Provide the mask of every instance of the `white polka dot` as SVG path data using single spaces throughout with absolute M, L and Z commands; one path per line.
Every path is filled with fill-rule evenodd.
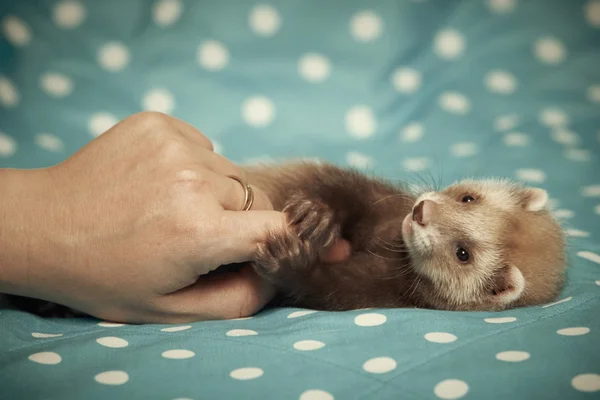
M 280 28 L 281 22 L 280 14 L 270 5 L 262 4 L 254 7 L 251 11 L 249 17 L 249 24 L 252 31 L 258 36 L 269 37 L 275 35 Z
M 518 169 L 516 172 L 516 177 L 521 180 L 530 182 L 535 183 L 543 183 L 546 179 L 546 174 L 542 171 L 538 169 Z
M 506 115 L 498 116 L 494 122 L 494 127 L 496 131 L 508 131 L 513 129 L 517 127 L 520 121 L 519 115 L 515 114 L 508 114 Z
M 579 144 L 580 140 L 579 136 L 575 133 L 571 131 L 564 129 L 560 128 L 551 132 L 551 138 L 558 143 L 567 146 L 573 146 Z
M 105 70 L 112 72 L 116 72 L 124 69 L 130 61 L 130 55 L 129 51 L 125 45 L 119 42 L 108 42 L 99 49 L 98 54 L 98 61 Z
M 268 126 L 275 119 L 275 107 L 271 100 L 262 96 L 255 96 L 245 100 L 242 105 L 242 116 L 245 122 L 249 125 L 256 128 L 260 128 Z
M 579 336 L 584 335 L 590 332 L 590 329 L 586 327 L 573 327 L 569 328 L 565 328 L 557 330 L 557 334 L 565 336 Z
M 54 334 L 42 333 L 34 332 L 30 335 L 35 338 L 51 338 L 60 337 L 64 335 L 62 334 Z
M 293 344 L 294 349 L 302 351 L 308 351 L 320 349 L 324 347 L 325 343 L 319 341 L 313 340 L 303 340 L 297 342 Z
M 549 37 L 545 37 L 537 40 L 534 45 L 534 53 L 538 60 L 544 63 L 553 65 L 558 64 L 564 61 L 566 57 L 566 50 L 563 44 L 558 40 L 554 38 Z
M 589 237 L 590 235 L 590 233 L 588 232 L 576 229 L 567 229 L 565 232 L 567 236 L 572 237 L 580 237 L 578 238 Z
M 13 83 L 8 79 L 4 77 L 0 77 L 0 103 L 7 108 L 10 108 L 15 106 L 19 103 L 20 99 L 20 95 L 17 89 Z
M 496 354 L 496 359 L 507 362 L 519 362 L 524 361 L 530 358 L 530 354 L 528 352 L 520 351 L 505 351 Z
M 373 164 L 372 158 L 362 153 L 355 151 L 351 151 L 346 154 L 346 162 L 351 166 L 356 168 L 363 169 L 371 168 Z
M 181 0 L 162 0 L 154 4 L 152 12 L 153 12 L 153 19 L 156 24 L 162 27 L 166 27 L 171 25 L 175 23 L 180 17 L 182 13 L 182 5 Z
M 585 197 L 600 197 L 600 184 L 596 184 L 594 185 L 590 185 L 582 188 L 582 195 Z
M 214 153 L 223 155 L 223 148 L 221 143 L 214 140 L 212 140 L 213 148 Z
M 251 336 L 259 334 L 257 332 L 253 330 L 243 329 L 234 329 L 227 332 L 226 335 L 232 337 L 247 336 Z
M 377 313 L 364 313 L 366 314 L 361 314 L 355 317 L 354 323 L 359 326 L 366 327 L 376 326 L 384 324 L 387 320 L 387 317 L 385 315 Z
M 449 29 L 438 32 L 434 39 L 434 51 L 440 58 L 448 60 L 455 60 L 463 54 L 466 46 L 464 36 L 459 32 L 453 29 Z
M 492 70 L 485 75 L 484 82 L 487 89 L 491 92 L 501 94 L 509 94 L 513 93 L 516 89 L 517 85 L 517 81 L 514 75 L 506 71 L 498 70 Z
M 60 363 L 62 359 L 60 355 L 54 352 L 39 352 L 29 356 L 28 359 L 32 361 L 40 364 L 53 365 Z
M 142 106 L 144 110 L 149 111 L 162 112 L 160 113 L 170 114 L 173 110 L 175 106 L 175 102 L 174 98 L 172 94 L 169 90 L 161 88 L 156 88 L 148 91 L 143 97 Z
M 596 214 L 600 215 L 600 204 L 599 204 L 595 206 L 594 211 Z
M 101 322 L 96 325 L 103 327 L 121 327 L 125 325 L 125 324 L 120 323 L 106 322 Z
M 393 359 L 389 357 L 376 357 L 378 358 L 373 358 L 365 362 L 362 367 L 366 372 L 378 374 L 387 373 L 393 370 L 397 367 L 397 362 Z
M 114 370 L 112 371 L 107 371 L 97 374 L 94 379 L 100 384 L 109 385 L 120 385 L 126 383 L 129 379 L 129 375 L 123 371 Z
M 591 158 L 591 154 L 589 150 L 571 148 L 573 149 L 567 149 L 564 153 L 565 157 L 570 160 L 572 161 L 581 162 L 586 162 L 590 160 Z
M 286 317 L 289 319 L 297 318 L 315 313 L 317 311 L 311 310 L 303 310 L 301 311 L 296 311 L 291 313 Z
M 593 392 L 600 391 L 600 374 L 588 373 L 590 374 L 581 374 L 574 377 L 571 382 L 572 385 L 576 390 L 584 392 Z
M 98 136 L 105 132 L 111 128 L 119 122 L 116 116 L 103 112 L 93 114 L 89 121 L 88 126 L 90 133 L 94 136 Z
M 456 336 L 450 333 L 442 332 L 431 332 L 426 334 L 425 333 L 424 337 L 427 341 L 437 343 L 449 343 L 453 342 L 457 340 Z
M 17 148 L 17 144 L 15 140 L 11 137 L 1 132 L 0 133 L 0 157 L 6 157 L 11 156 L 16 153 Z
M 564 209 L 557 209 L 559 210 L 555 210 L 553 213 L 556 218 L 564 219 L 568 219 L 573 218 L 575 214 L 572 210 Z
M 64 97 L 68 95 L 72 92 L 73 88 L 73 84 L 72 80 L 68 77 L 59 73 L 49 72 L 42 75 L 40 79 L 40 85 L 42 90 L 48 94 L 55 97 Z
M 522 133 L 514 132 L 512 133 L 506 134 L 504 137 L 504 143 L 508 146 L 516 147 L 519 146 L 527 146 L 529 143 L 530 139 L 528 135 Z
M 595 281 L 596 285 L 600 286 L 600 280 L 596 280 L 598 281 Z
M 589 100 L 590 101 L 596 103 L 600 103 L 600 84 L 596 84 L 598 85 L 591 85 L 587 90 L 587 96 Z
M 469 99 L 461 93 L 455 92 L 446 92 L 439 96 L 438 101 L 439 104 L 442 109 L 450 113 L 464 115 L 470 112 L 471 107 L 471 103 Z
M 55 152 L 59 152 L 64 150 L 64 145 L 61 139 L 54 135 L 47 133 L 41 133 L 35 136 L 35 141 L 36 145 L 45 150 Z
M 299 400 L 334 400 L 334 396 L 332 395 L 328 392 L 322 390 L 316 389 L 311 389 L 313 390 L 308 390 L 304 392 L 300 395 Z
M 243 317 L 231 319 L 231 321 L 243 321 L 252 319 L 252 316 L 248 316 L 250 317 Z M 272 160 L 266 156 L 262 158 L 266 160 Z
M 264 373 L 263 369 L 252 367 L 248 367 L 244 368 L 241 368 L 231 371 L 230 375 L 233 379 L 242 380 L 248 380 L 257 378 L 262 376 Z
M 563 127 L 568 124 L 569 120 L 568 116 L 561 110 L 556 108 L 548 108 L 543 110 L 540 114 L 540 122 L 544 125 L 554 128 L 559 128 Z
M 600 28 L 600 1 L 588 1 L 585 6 L 584 11 L 585 18 L 588 23 L 593 27 Z
M 518 319 L 514 317 L 497 317 L 495 318 L 485 318 L 484 320 L 486 323 L 495 324 L 511 323 L 516 321 Z
M 403 162 L 403 166 L 405 170 L 416 172 L 423 171 L 427 169 L 429 165 L 429 159 L 427 158 L 422 157 L 418 158 L 411 158 L 405 159 Z
M 96 342 L 101 345 L 106 347 L 113 348 L 123 348 L 128 346 L 129 344 L 127 341 L 121 338 L 115 337 L 103 337 L 97 339 Z
M 412 93 L 419 89 L 422 80 L 420 72 L 411 68 L 399 68 L 394 71 L 392 78 L 392 82 L 393 86 L 398 92 L 405 93 Z
M 65 29 L 72 29 L 78 27 L 84 20 L 87 14 L 86 10 L 80 2 L 71 0 L 60 1 L 54 8 L 53 17 L 54 23 L 59 27 Z
M 581 251 L 577 253 L 578 256 L 582 258 L 595 263 L 600 264 L 600 255 L 597 254 L 589 251 Z
M 197 52 L 197 62 L 204 68 L 210 71 L 217 71 L 222 69 L 228 65 L 230 56 L 228 49 L 220 42 L 215 40 L 206 40 L 199 45 Z
M 383 24 L 380 17 L 372 11 L 362 11 L 357 13 L 351 18 L 350 25 L 351 33 L 354 39 L 360 42 L 369 42 L 379 38 L 382 32 Z
M 435 386 L 434 391 L 435 395 L 439 398 L 444 399 L 457 399 L 462 397 L 466 395 L 469 389 L 467 383 L 461 380 L 453 379 L 449 379 L 442 381 Z
M 8 15 L 4 18 L 2 22 L 3 31 L 4 35 L 8 42 L 15 46 L 19 47 L 24 46 L 30 43 L 31 39 L 31 31 L 28 25 L 23 22 L 20 18 L 13 16 Z
M 187 325 L 183 325 L 185 326 L 179 326 L 169 327 L 161 329 L 162 332 L 177 332 L 187 330 L 191 328 L 193 326 Z
M 516 0 L 488 0 L 488 6 L 490 10 L 494 13 L 499 14 L 506 14 L 511 12 L 515 10 L 516 4 Z
M 461 143 L 456 143 L 450 147 L 450 152 L 453 156 L 461 158 L 473 156 L 477 154 L 479 150 L 477 144 L 472 142 L 463 142 Z
M 309 82 L 314 83 L 322 82 L 328 78 L 330 74 L 330 63 L 327 58 L 319 54 L 309 53 L 301 57 L 298 64 L 298 69 L 301 76 Z
M 568 297 L 555 302 L 542 306 L 542 308 L 546 308 L 550 307 L 567 302 L 573 299 L 572 298 L 571 296 Z
M 193 351 L 182 349 L 176 349 L 172 350 L 168 350 L 162 353 L 162 357 L 169 359 L 185 359 L 190 358 L 195 356 L 195 353 Z
M 419 140 L 423 137 L 424 133 L 424 125 L 418 122 L 414 122 L 409 124 L 403 128 L 400 134 L 400 140 L 408 143 L 415 142 Z
M 377 123 L 375 115 L 370 107 L 363 105 L 359 105 L 351 108 L 345 115 L 345 123 L 346 129 L 350 134 L 352 136 L 358 139 L 362 139 L 370 137 L 375 134 L 377 127 Z

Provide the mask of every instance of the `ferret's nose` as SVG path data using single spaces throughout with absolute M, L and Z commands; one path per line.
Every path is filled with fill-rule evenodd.
M 412 219 L 420 225 L 425 226 L 430 222 L 433 206 L 433 201 L 427 200 L 423 200 L 414 207 L 413 212 Z

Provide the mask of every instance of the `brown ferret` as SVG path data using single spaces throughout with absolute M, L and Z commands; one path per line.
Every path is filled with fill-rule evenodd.
M 285 234 L 271 235 L 261 247 L 254 268 L 279 289 L 277 304 L 324 310 L 345 310 L 376 307 L 416 307 L 449 310 L 484 310 L 495 311 L 515 307 L 536 305 L 552 301 L 562 289 L 566 265 L 564 234 L 547 207 L 548 195 L 543 189 L 525 187 L 508 180 L 465 180 L 454 184 L 439 192 L 411 193 L 404 187 L 325 163 L 309 163 L 299 161 L 280 165 L 248 167 L 246 171 L 248 182 L 266 192 L 275 209 L 285 211 L 291 229 Z M 318 258 L 319 251 L 340 236 L 351 244 L 351 254 L 347 260 L 337 264 L 322 264 Z
M 285 211 L 290 227 L 286 233 L 272 234 L 260 245 L 254 269 L 277 288 L 278 295 L 272 304 L 335 311 L 377 307 L 415 307 L 448 310 L 496 310 L 547 303 L 556 298 L 563 284 L 565 267 L 564 234 L 547 208 L 548 194 L 542 189 L 525 187 L 506 180 L 467 180 L 456 183 L 439 192 L 412 193 L 404 187 L 329 164 L 299 161 L 281 164 L 243 167 L 246 180 L 267 194 L 275 210 Z M 351 253 L 348 259 L 336 264 L 319 263 L 319 252 L 340 237 L 350 242 Z M 38 300 L 19 298 L 18 304 L 29 311 L 46 316 L 78 315 L 73 310 Z

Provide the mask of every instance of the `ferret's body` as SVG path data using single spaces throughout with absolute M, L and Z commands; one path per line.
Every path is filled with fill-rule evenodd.
M 285 233 L 271 234 L 260 247 L 254 269 L 278 288 L 277 304 L 325 310 L 346 310 L 373 307 L 415 307 L 452 310 L 500 310 L 512 307 L 534 305 L 552 301 L 561 289 L 565 266 L 563 233 L 546 208 L 547 193 L 540 189 L 523 187 L 512 182 L 493 180 L 463 181 L 450 186 L 442 191 L 413 194 L 403 187 L 350 170 L 323 163 L 291 162 L 284 164 L 244 167 L 245 177 L 248 182 L 266 193 L 277 211 L 285 211 L 290 227 Z M 349 259 L 336 264 L 324 264 L 319 261 L 318 252 L 340 236 L 352 245 Z M 67 312 L 65 307 L 48 307 L 48 303 L 22 298 L 20 304 L 31 311 L 53 316 Z
M 282 304 L 328 310 L 344 310 L 371 307 L 422 307 L 452 310 L 494 310 L 545 303 L 554 299 L 562 287 L 565 265 L 563 232 L 546 207 L 548 196 L 544 190 L 522 186 L 506 180 L 461 181 L 439 192 L 412 194 L 406 188 L 329 164 L 295 162 L 282 165 L 250 167 L 246 170 L 248 181 L 266 192 L 276 209 L 285 211 L 291 230 L 285 235 L 272 235 L 262 247 L 255 268 L 279 288 Z M 339 236 L 350 242 L 352 253 L 346 261 L 333 265 L 319 263 L 317 252 Z

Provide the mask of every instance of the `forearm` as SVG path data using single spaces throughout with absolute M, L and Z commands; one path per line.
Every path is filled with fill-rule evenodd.
M 44 238 L 49 236 L 50 214 L 46 201 L 51 195 L 48 174 L 46 169 L 32 170 L 0 169 L 0 293 L 33 296 L 44 276 L 39 270 L 49 267 L 54 261 L 52 252 Z

